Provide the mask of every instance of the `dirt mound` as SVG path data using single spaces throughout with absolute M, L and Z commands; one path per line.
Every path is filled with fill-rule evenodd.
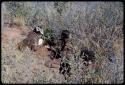
M 40 48 L 38 48 L 35 53 L 36 53 L 36 55 L 40 57 L 40 58 L 48 56 L 49 52 L 47 49 L 48 48 L 42 47 Z
M 17 28 L 7 28 L 7 27 L 4 30 L 2 30 L 2 47 L 4 47 L 4 48 L 6 47 L 9 46 L 10 43 L 11 45 L 13 44 L 16 45 L 19 41 L 21 38 L 23 36 L 21 35 L 23 32 L 23 31 Z M 12 44 L 11 43 L 12 43 Z
M 2 39 L 5 39 L 2 41 L 6 40 L 4 41 L 15 41 L 19 42 L 19 40 L 24 36 L 22 35 L 26 35 L 26 31 L 28 30 L 23 30 L 22 31 L 23 27 L 11 27 L 13 28 L 6 27 L 5 30 L 2 30 Z

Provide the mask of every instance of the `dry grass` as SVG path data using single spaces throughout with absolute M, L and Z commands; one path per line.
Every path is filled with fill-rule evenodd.
M 26 2 L 23 6 L 23 11 L 27 13 L 24 17 L 16 17 L 12 18 L 10 15 L 14 13 L 8 13 L 11 11 L 6 9 L 6 4 L 2 2 L 2 82 L 5 83 L 74 83 L 78 84 L 93 83 L 100 84 L 104 83 L 108 84 L 115 83 L 123 83 L 123 61 L 124 57 L 123 52 L 123 3 L 121 2 L 71 2 L 61 3 L 60 2 L 58 6 L 54 6 L 54 2 L 39 2 L 41 3 L 33 2 Z M 60 34 L 62 29 L 68 29 L 71 33 L 71 37 L 67 45 L 73 50 L 68 53 L 64 52 L 64 60 L 68 62 L 71 66 L 71 77 L 65 76 L 66 80 L 65 81 L 64 76 L 58 73 L 58 62 L 49 60 L 47 49 L 42 48 L 38 49 L 36 53 L 32 52 L 28 48 L 23 52 L 18 51 L 16 48 L 16 44 L 25 38 L 27 34 L 31 27 L 35 26 L 38 25 L 43 26 L 45 29 L 48 25 L 54 32 L 54 37 L 58 38 Z M 82 59 L 79 56 L 81 47 L 86 47 L 90 50 L 94 51 L 96 59 L 92 65 L 86 66 L 82 63 Z M 5 22 L 11 21 L 11 19 L 15 19 L 12 21 L 20 25 L 10 28 L 9 26 L 7 29 Z M 57 65 L 57 68 L 49 68 L 44 64 L 48 62 L 51 64 Z M 65 57 L 69 57 L 69 60 L 66 60 Z M 12 8 L 13 10 L 13 5 Z M 17 11 L 18 13 L 18 8 Z

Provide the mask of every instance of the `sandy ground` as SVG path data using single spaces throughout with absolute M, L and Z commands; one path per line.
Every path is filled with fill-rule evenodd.
M 49 59 L 48 54 L 49 54 L 48 50 L 44 47 L 39 48 L 36 52 L 31 52 L 29 48 L 26 49 L 23 53 L 16 49 L 16 44 L 22 40 L 21 38 L 25 35 L 20 35 L 24 32 L 18 28 L 6 28 L 6 29 L 2 31 L 2 82 L 5 83 L 29 83 L 38 82 L 39 84 L 39 79 L 42 79 L 37 77 L 41 77 L 44 78 L 43 75 L 43 74 L 46 75 L 47 79 L 49 80 L 53 78 L 53 76 L 57 77 L 59 79 L 58 77 L 60 77 L 61 81 L 62 79 L 59 73 L 59 64 L 58 60 L 53 60 L 53 61 Z M 50 68 L 49 65 L 52 64 L 53 68 Z M 39 76 L 39 74 L 41 71 L 42 73 Z M 44 82 L 44 79 L 43 80 Z M 42 80 L 41 81 L 42 83 Z

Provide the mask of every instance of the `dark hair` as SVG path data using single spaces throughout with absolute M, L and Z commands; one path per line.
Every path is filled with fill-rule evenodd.
M 65 39 L 64 38 L 66 39 L 70 37 L 69 36 L 70 32 L 67 30 L 62 30 L 61 37 L 61 39 Z

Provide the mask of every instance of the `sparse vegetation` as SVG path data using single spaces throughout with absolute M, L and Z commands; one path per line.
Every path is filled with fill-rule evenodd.
M 58 14 L 62 15 L 62 11 L 64 10 L 66 2 L 54 2 L 54 8 L 56 9 L 57 13 L 60 13 Z
M 48 26 L 47 25 L 45 29 L 44 27 L 44 35 L 46 38 L 47 39 L 52 40 L 54 36 L 54 35 L 52 30 L 53 29 Z
M 80 84 L 91 83 L 98 84 L 103 83 L 107 84 L 118 83 L 118 84 L 123 83 L 123 65 L 124 67 L 123 60 L 124 57 L 123 52 L 123 2 L 21 2 L 11 1 L 9 2 L 3 2 L 2 5 L 2 63 L 1 61 L 2 69 L 2 75 L 1 73 L 3 83 L 67 83 Z M 60 39 L 62 30 L 68 30 L 71 34 L 70 38 L 68 39 L 66 44 L 64 50 L 60 52 L 60 55 L 63 56 L 62 60 L 69 64 L 71 69 L 70 70 L 70 76 L 59 74 L 59 59 L 52 59 L 52 63 L 47 61 L 51 61 L 48 56 L 50 53 L 45 48 L 41 48 L 34 52 L 27 48 L 21 52 L 17 50 L 17 43 L 21 42 L 26 37 L 28 32 L 36 26 L 41 26 L 44 30 L 44 36 L 50 40 L 55 40 Z M 87 47 L 88 51 L 94 52 L 94 62 L 87 66 L 83 62 L 83 58 L 85 58 L 84 54 L 80 57 L 81 48 Z M 50 68 L 45 66 L 46 62 L 51 65 L 56 65 L 54 66 L 58 68 Z M 16 27 L 13 26 L 9 27 L 6 23 L 10 24 L 12 23 L 16 23 Z

